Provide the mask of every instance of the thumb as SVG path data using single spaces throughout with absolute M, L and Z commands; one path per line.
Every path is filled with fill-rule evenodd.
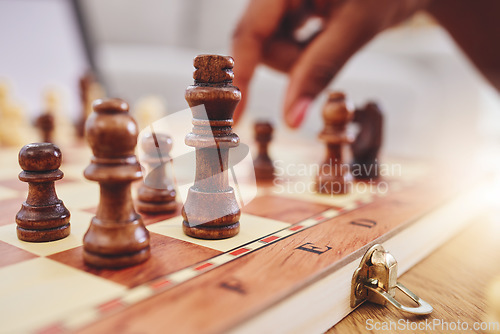
M 323 31 L 309 44 L 294 65 L 290 74 L 290 79 L 284 102 L 284 118 L 289 127 L 296 128 L 301 124 L 310 105 L 314 98 L 325 88 L 351 56 L 372 38 L 379 30 L 371 24 L 367 24 L 363 11 L 347 4 L 337 10 Z

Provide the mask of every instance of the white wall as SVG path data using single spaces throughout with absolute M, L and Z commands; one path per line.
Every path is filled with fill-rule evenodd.
M 500 118 L 498 94 L 491 90 L 456 47 L 445 32 L 440 28 L 419 26 L 391 30 L 379 36 L 352 59 L 330 87 L 343 90 L 359 105 L 370 99 L 378 100 L 386 113 L 386 130 L 385 151 L 390 154 L 415 156 L 424 155 L 435 155 L 445 150 L 452 154 L 474 144 L 478 133 L 487 134 L 490 141 L 499 141 Z M 96 61 L 108 86 L 110 95 L 124 98 L 133 104 L 142 95 L 157 94 L 167 99 L 169 112 L 185 109 L 184 88 L 192 83 L 192 58 L 199 53 L 228 53 L 230 49 L 230 36 L 248 1 L 220 0 L 106 0 L 82 0 L 90 31 L 96 46 Z M 69 99 L 69 110 L 77 112 L 77 81 L 85 66 L 81 45 L 68 4 L 65 0 L 2 0 L 0 4 L 0 45 L 4 46 L 0 55 L 0 74 L 14 81 L 18 97 L 28 103 L 32 113 L 37 112 L 40 104 L 40 90 L 46 83 L 55 82 L 67 88 Z M 280 125 L 282 100 L 287 83 L 286 76 L 261 66 L 256 74 L 244 124 L 249 126 L 254 118 L 269 117 Z M 320 111 L 324 100 L 321 96 L 315 103 L 299 135 L 314 137 L 322 126 Z
M 33 117 L 40 113 L 43 106 L 42 93 L 47 86 L 54 86 L 59 87 L 64 95 L 64 107 L 71 116 L 75 118 L 80 109 L 78 86 L 78 79 L 88 67 L 84 54 L 84 50 L 69 1 L 63 0 L 1 0 L 0 5 L 0 80 L 6 80 L 11 83 L 14 97 L 25 105 L 28 114 Z

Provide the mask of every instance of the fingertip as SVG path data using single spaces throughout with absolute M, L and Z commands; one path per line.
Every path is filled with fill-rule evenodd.
M 311 97 L 301 97 L 294 103 L 292 105 L 289 109 L 285 111 L 285 121 L 287 125 L 291 128 L 295 128 L 299 127 L 302 123 L 309 108 L 313 100 Z

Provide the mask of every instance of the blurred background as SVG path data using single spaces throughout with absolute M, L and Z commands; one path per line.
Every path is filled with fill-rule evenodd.
M 60 92 L 62 113 L 72 122 L 78 122 L 81 111 L 79 80 L 87 70 L 93 68 L 108 95 L 126 99 L 134 109 L 140 99 L 152 95 L 159 97 L 164 104 L 161 113 L 171 113 L 187 108 L 184 98 L 184 89 L 192 83 L 192 57 L 202 53 L 215 53 L 230 55 L 231 36 L 237 22 L 247 5 L 247 1 L 221 0 L 107 0 L 1 0 L 0 5 L 0 79 L 9 84 L 12 98 L 19 102 L 27 118 L 32 121 L 42 112 L 44 105 L 43 92 L 53 86 Z M 471 65 L 444 30 L 422 13 L 407 22 L 380 35 L 354 56 L 330 86 L 343 91 L 359 106 L 370 100 L 378 101 L 385 114 L 384 154 L 413 157 L 461 155 L 479 151 L 479 147 L 497 147 L 500 142 L 500 108 L 499 95 Z M 289 133 L 281 119 L 283 98 L 287 83 L 287 76 L 261 66 L 253 79 L 247 113 L 236 131 L 246 132 L 256 118 L 270 118 L 283 133 Z M 294 135 L 314 139 L 322 127 L 320 112 L 325 99 L 323 94 L 315 102 L 303 126 Z

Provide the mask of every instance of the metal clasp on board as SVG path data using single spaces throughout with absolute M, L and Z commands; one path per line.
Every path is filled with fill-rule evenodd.
M 379 304 L 384 305 L 388 302 L 397 308 L 402 311 L 420 315 L 430 314 L 433 310 L 432 306 L 423 300 L 397 281 L 397 262 L 393 256 L 382 247 L 383 246 L 378 244 L 371 247 L 364 255 L 359 266 L 356 270 L 353 275 L 351 286 L 351 307 L 354 308 L 366 300 Z M 395 299 L 396 288 L 400 290 L 416 303 L 418 307 L 409 307 L 403 305 Z

